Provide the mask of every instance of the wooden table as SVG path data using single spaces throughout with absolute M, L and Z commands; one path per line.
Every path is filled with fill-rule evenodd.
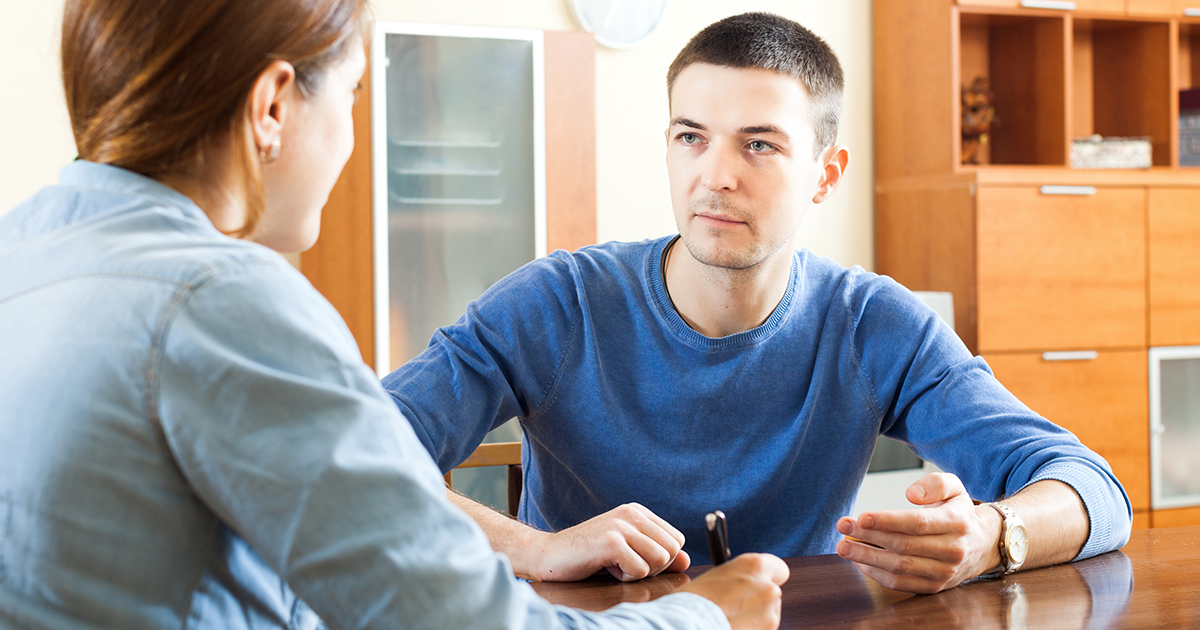
M 792 578 L 783 586 L 782 628 L 958 628 L 982 629 L 1055 628 L 1200 628 L 1200 526 L 1177 528 L 1138 530 L 1124 549 L 1079 562 L 1017 573 L 1001 579 L 971 582 L 935 595 L 915 595 L 888 590 L 860 573 L 850 562 L 834 555 L 787 559 Z M 602 610 L 623 602 L 648 601 L 672 591 L 708 569 L 700 566 L 681 574 L 670 574 L 626 584 L 602 575 L 577 583 L 533 583 L 534 590 L 552 602 L 589 610 Z

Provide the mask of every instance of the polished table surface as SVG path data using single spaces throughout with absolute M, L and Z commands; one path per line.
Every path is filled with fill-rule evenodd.
M 987 629 L 992 628 L 1200 628 L 1200 526 L 1135 531 L 1124 549 L 1079 562 L 1016 573 L 1000 579 L 974 581 L 935 595 L 915 595 L 888 590 L 860 573 L 853 564 L 835 555 L 787 559 L 792 575 L 783 587 L 782 628 L 920 628 L 926 630 L 945 628 Z M 668 574 L 631 583 L 621 583 L 605 575 L 574 583 L 533 583 L 534 590 L 552 602 L 589 610 L 602 610 L 623 602 L 647 601 L 666 594 L 704 572 L 708 567 L 695 567 L 682 574 Z

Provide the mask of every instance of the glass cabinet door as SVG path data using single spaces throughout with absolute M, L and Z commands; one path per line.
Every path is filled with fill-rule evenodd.
M 374 221 L 376 292 L 376 369 L 383 375 L 422 352 L 436 328 L 456 322 L 468 304 L 499 279 L 545 252 L 544 119 L 542 88 L 542 36 L 541 32 L 414 24 L 378 23 L 372 53 L 373 104 Z
M 1149 349 L 1152 508 L 1156 509 L 1186 507 L 1200 505 L 1200 441 L 1200 346 L 1153 348 Z

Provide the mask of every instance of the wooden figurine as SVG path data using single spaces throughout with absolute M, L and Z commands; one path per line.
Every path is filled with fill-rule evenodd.
M 992 125 L 999 122 L 995 117 L 995 111 L 992 103 L 993 97 L 987 77 L 976 77 L 971 84 L 962 89 L 962 137 L 961 164 L 986 164 L 988 160 L 987 148 L 989 137 L 989 131 Z

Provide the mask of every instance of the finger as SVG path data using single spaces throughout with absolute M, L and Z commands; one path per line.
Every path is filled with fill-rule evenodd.
M 948 508 L 938 507 L 934 508 L 903 510 L 890 510 L 864 513 L 860 515 L 856 521 L 851 523 L 850 531 L 845 531 L 839 526 L 839 532 L 877 544 L 883 539 L 872 535 L 876 532 L 890 532 L 918 536 L 948 534 L 958 534 L 963 531 L 965 524 L 960 514 Z
M 684 539 L 683 534 L 668 523 L 642 506 L 635 504 L 630 504 L 636 511 L 637 516 L 627 515 L 623 517 L 641 533 L 651 539 L 660 547 L 665 550 L 669 557 L 664 560 L 663 569 L 674 560 L 682 549 Z
M 650 575 L 651 568 L 645 559 L 624 540 L 619 544 L 614 544 L 607 563 L 609 571 L 621 581 L 631 581 L 641 579 Z
M 745 553 L 734 557 L 727 564 L 734 563 L 734 566 L 741 570 L 746 570 L 765 577 L 778 586 L 784 584 L 790 576 L 790 570 L 786 563 L 775 555 L 764 553 Z
M 685 544 L 685 537 L 683 533 L 648 508 L 634 502 L 631 506 L 635 506 L 645 518 L 665 532 L 675 540 L 680 548 Z
M 690 556 L 682 548 L 672 561 L 670 565 L 664 570 L 667 572 L 674 572 L 676 573 L 686 571 L 690 566 Z
M 626 542 L 632 550 L 644 560 L 648 567 L 649 575 L 656 575 L 670 566 L 679 552 L 679 549 L 674 547 L 675 542 L 673 538 L 666 537 L 672 547 L 668 548 L 663 546 L 660 541 L 636 531 L 625 534 Z
M 940 472 L 927 474 L 909 487 L 906 491 L 906 498 L 912 503 L 918 505 L 935 505 L 960 495 L 967 495 L 966 491 L 960 479 L 955 475 L 948 473 Z
M 847 541 L 840 541 L 837 546 L 838 555 L 859 564 L 876 568 L 896 576 L 911 576 L 929 580 L 944 581 L 953 577 L 953 568 L 933 559 L 917 556 L 899 554 L 883 549 L 879 549 Z

